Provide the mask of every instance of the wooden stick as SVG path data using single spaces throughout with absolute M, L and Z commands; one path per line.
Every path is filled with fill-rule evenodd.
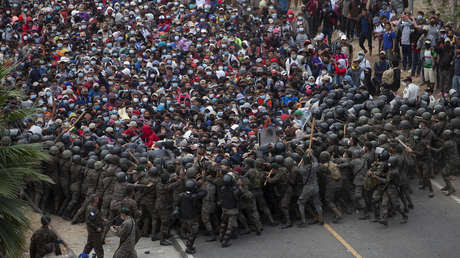
M 410 152 L 412 152 L 412 149 L 403 142 L 398 138 L 396 138 L 398 142 Z
M 87 111 L 83 112 L 71 126 L 59 134 L 56 138 L 55 142 L 59 140 L 62 136 L 64 134 L 71 130 L 82 118 L 84 114 L 85 116 L 86 112 Z
M 313 135 L 315 127 L 315 118 L 313 118 L 312 123 L 311 129 L 310 140 L 308 150 L 312 151 L 311 150 L 313 139 Z
M 139 162 L 135 156 L 130 152 L 132 151 L 128 151 L 128 155 L 129 154 L 131 158 L 133 158 L 137 166 L 139 163 Z
M 343 138 L 347 137 L 346 136 L 347 130 L 347 124 L 345 124 L 344 127 L 344 134 Z
M 271 169 L 265 180 L 264 185 L 265 186 L 267 184 L 268 180 L 272 173 L 273 169 Z
M 303 161 L 303 157 L 298 164 L 297 167 L 300 167 Z

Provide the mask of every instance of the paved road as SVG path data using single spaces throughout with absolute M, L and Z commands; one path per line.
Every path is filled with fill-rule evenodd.
M 351 252 L 323 226 L 313 225 L 303 229 L 294 228 L 283 230 L 276 227 L 267 227 L 261 236 L 250 235 L 241 237 L 233 242 L 231 247 L 223 249 L 216 243 L 206 243 L 201 236 L 197 243 L 197 252 L 194 257 L 203 258 L 247 258 L 268 257 L 272 258 L 323 257 L 327 258 L 342 257 L 366 257 L 386 258 L 391 257 L 412 258 L 431 258 L 438 257 L 443 258 L 460 257 L 460 205 L 451 198 L 445 197 L 436 189 L 434 199 L 428 199 L 427 193 L 414 189 L 413 197 L 415 208 L 409 215 L 409 223 L 404 225 L 399 224 L 399 215 L 390 220 L 389 227 L 367 221 L 359 221 L 355 216 L 347 215 L 340 224 L 330 224 L 333 230 L 349 244 L 356 251 L 355 255 Z

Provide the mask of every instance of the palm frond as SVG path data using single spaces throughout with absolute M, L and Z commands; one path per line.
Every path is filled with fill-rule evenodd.
M 23 91 L 21 90 L 13 90 L 4 88 L 0 88 L 0 106 L 4 106 L 9 98 L 23 98 L 25 95 Z
M 25 203 L 19 199 L 7 198 L 0 196 L 0 224 L 2 225 L 0 228 L 0 253 L 4 254 L 6 258 L 7 257 L 20 257 L 22 253 L 25 248 L 25 232 L 29 227 L 29 222 L 26 216 L 24 215 L 23 210 Z
M 4 65 L 0 65 L 0 80 L 4 78 L 6 76 L 11 73 L 16 69 L 19 64 L 20 63 L 16 63 L 6 66 Z
M 12 110 L 9 112 L 0 117 L 0 125 L 6 127 L 11 124 L 17 122 L 21 121 L 27 117 L 29 117 L 34 114 L 37 113 L 35 108 L 31 108 L 29 109 L 22 109 Z
M 48 155 L 42 152 L 41 144 L 21 144 L 23 145 L 0 146 L 0 257 L 20 257 L 25 249 L 25 233 L 29 226 L 29 221 L 22 211 L 25 206 L 25 202 L 20 199 L 19 195 L 22 185 L 31 180 L 36 180 L 54 183 L 49 177 L 40 172 L 41 161 L 48 159 Z M 17 87 L 13 86 L 13 90 L 5 87 L 0 87 L 0 109 L 4 110 L 0 114 L 0 135 L 6 135 L 10 126 L 17 123 L 21 123 L 23 119 L 34 114 L 37 110 L 33 108 L 27 109 L 13 109 L 5 108 L 9 103 L 9 98 L 17 98 L 22 99 L 24 95 L 23 91 Z M 9 74 L 12 73 L 18 64 L 17 63 L 9 66 L 0 66 L 0 80 Z
M 20 190 L 20 185 L 17 180 L 14 179 L 14 178 L 7 175 L 1 174 L 2 176 L 2 180 L 0 180 L 0 196 L 2 196 L 8 198 L 13 198 L 17 196 L 17 194 Z
M 7 146 L 0 146 L 0 168 L 19 167 L 26 165 L 34 164 L 38 164 L 42 160 L 46 160 L 50 157 L 46 153 L 42 152 L 41 144 L 17 144 L 19 145 Z

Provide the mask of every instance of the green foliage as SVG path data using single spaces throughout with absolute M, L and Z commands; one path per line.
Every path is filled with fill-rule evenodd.
M 47 154 L 43 152 L 40 144 L 21 144 L 23 145 L 0 146 L 0 252 L 0 257 L 20 257 L 26 248 L 25 232 L 29 229 L 29 222 L 27 218 L 24 214 L 24 210 L 26 203 L 19 197 L 24 183 L 32 180 L 36 180 L 53 183 L 51 179 L 45 175 L 41 174 L 39 169 L 41 161 L 48 158 Z M 10 99 L 15 99 L 19 100 L 24 96 L 23 92 L 17 89 L 7 89 L 4 85 L 0 85 L 0 136 L 4 136 L 11 126 L 20 122 L 34 113 L 36 109 L 17 109 L 8 107 Z M 16 65 L 13 65 L 8 67 L 0 66 L 0 80 L 13 71 Z
M 435 1 L 429 0 L 423 0 L 427 6 L 427 10 L 430 11 L 434 10 L 435 11 L 439 11 L 441 15 L 441 18 L 446 22 L 453 22 L 454 24 L 454 28 L 458 26 L 457 21 L 460 20 L 460 9 L 456 3 L 456 0 L 439 0 Z

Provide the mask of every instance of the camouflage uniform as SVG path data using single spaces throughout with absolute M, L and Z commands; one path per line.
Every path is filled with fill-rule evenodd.
M 322 222 L 323 215 L 322 204 L 319 197 L 319 188 L 317 175 L 318 171 L 318 163 L 314 157 L 312 164 L 308 164 L 305 159 L 303 164 L 299 167 L 299 173 L 302 177 L 303 184 L 303 188 L 301 193 L 297 202 L 299 210 L 301 217 L 301 222 L 300 226 L 306 225 L 305 210 L 305 205 L 308 201 L 312 199 L 315 208 L 318 216 L 318 221 Z
M 293 192 L 293 188 L 289 185 L 288 176 L 288 171 L 284 166 L 279 168 L 273 168 L 273 176 L 268 179 L 268 183 L 275 184 L 277 191 L 281 197 L 280 203 L 280 207 L 285 219 L 286 226 L 291 226 L 292 224 L 290 217 L 289 208 L 291 199 Z
M 365 219 L 367 218 L 367 214 L 366 205 L 364 198 L 364 177 L 367 170 L 367 165 L 365 160 L 360 158 L 356 158 L 351 161 L 353 168 L 354 179 L 353 182 L 355 187 L 354 192 L 354 198 L 356 206 L 361 214 L 360 219 Z
M 203 179 L 203 183 L 201 185 L 201 190 L 207 191 L 207 195 L 203 199 L 201 209 L 201 219 L 208 233 L 214 236 L 215 234 L 211 221 L 211 216 L 215 216 L 216 210 L 217 187 L 214 182 L 212 177 L 208 176 Z M 210 238 L 213 239 L 214 237 Z
M 155 236 L 157 228 L 157 222 L 158 212 L 155 208 L 156 192 L 156 186 L 160 180 L 158 176 L 152 177 L 148 176 L 141 179 L 140 182 L 146 185 L 152 183 L 152 187 L 141 189 L 138 193 L 138 202 L 142 211 L 142 215 L 140 219 L 143 224 L 142 235 L 147 236 L 150 229 L 153 238 L 155 239 L 154 235 Z
M 59 248 L 58 243 L 58 238 L 55 232 L 49 229 L 48 226 L 43 226 L 34 233 L 31 238 L 30 247 L 30 258 L 41 258 L 48 254 L 55 252 Z
M 79 163 L 73 162 L 71 167 L 70 170 L 70 192 L 71 198 L 69 203 L 64 213 L 64 217 L 68 219 L 72 218 L 73 214 L 74 214 L 77 207 L 78 206 L 81 193 L 81 186 L 83 179 L 83 168 Z
M 249 229 L 247 220 L 254 224 L 257 234 L 260 234 L 262 227 L 254 196 L 249 190 L 249 179 L 245 176 L 240 177 L 243 183 L 241 187 L 242 195 L 240 201 L 239 211 L 238 218 L 242 225 L 244 229 L 244 233 L 249 233 Z
M 320 164 L 319 173 L 324 176 L 326 180 L 325 201 L 327 205 L 334 213 L 336 217 L 335 222 L 342 217 L 335 203 L 335 199 L 339 194 L 342 188 L 342 178 L 339 169 L 336 164 L 331 161 Z
M 59 165 L 59 158 L 56 154 L 51 156 L 50 159 L 44 162 L 44 168 L 45 174 L 53 180 L 54 184 L 46 184 L 45 186 L 43 200 L 47 201 L 50 200 L 52 201 L 51 206 L 51 212 L 56 213 L 62 200 L 61 199 L 63 195 L 62 192 L 61 187 L 59 183 L 59 174 L 60 170 Z M 42 200 L 42 205 L 40 208 L 44 209 L 46 206 Z
M 272 216 L 272 214 L 268 206 L 264 196 L 263 190 L 262 188 L 264 183 L 265 177 L 263 172 L 256 168 L 253 168 L 248 170 L 247 175 L 249 179 L 250 183 L 249 185 L 249 189 L 253 195 L 256 202 L 256 204 L 262 212 L 268 219 L 271 224 L 275 224 L 275 222 Z
M 221 195 L 222 217 L 221 219 L 220 232 L 219 236 L 223 247 L 230 246 L 230 239 L 234 231 L 238 226 L 237 222 L 239 201 L 242 193 L 240 188 L 236 186 L 225 185 L 220 188 Z
M 63 215 L 64 211 L 71 199 L 70 184 L 70 180 L 71 176 L 70 175 L 71 171 L 72 163 L 69 156 L 69 158 L 61 158 L 59 161 L 59 166 L 60 170 L 59 175 L 59 184 L 61 187 L 63 196 L 63 200 L 60 204 L 58 211 L 58 215 Z
M 135 241 L 136 227 L 134 219 L 132 217 L 128 216 L 123 222 L 119 229 L 114 233 L 120 237 L 120 243 L 118 248 L 114 254 L 113 258 L 137 258 L 137 254 L 135 248 Z
M 172 198 L 172 194 L 174 190 L 179 184 L 183 184 L 183 180 L 179 180 L 173 183 L 169 183 L 159 182 L 156 186 L 156 193 L 155 208 L 158 212 L 155 218 L 151 218 L 157 220 L 159 217 L 160 221 L 160 240 L 166 240 L 169 230 L 169 217 L 172 211 L 172 205 L 173 201 Z
M 86 222 L 88 234 L 87 241 L 83 251 L 84 253 L 89 254 L 93 248 L 98 258 L 104 257 L 104 252 L 102 244 L 102 236 L 103 232 L 102 231 L 104 227 L 103 221 L 99 210 L 96 206 L 89 205 L 86 210 Z

